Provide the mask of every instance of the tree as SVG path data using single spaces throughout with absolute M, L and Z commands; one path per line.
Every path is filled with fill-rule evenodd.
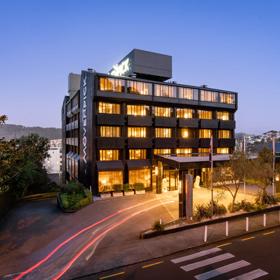
M 0 115 L 0 124 L 4 124 L 8 119 L 7 115 Z
M 230 211 L 233 213 L 237 195 L 241 185 L 245 178 L 248 174 L 249 166 L 249 161 L 246 155 L 242 152 L 234 152 L 227 163 L 218 167 L 214 169 L 213 180 L 217 186 L 227 191 L 231 195 L 232 199 L 231 207 Z

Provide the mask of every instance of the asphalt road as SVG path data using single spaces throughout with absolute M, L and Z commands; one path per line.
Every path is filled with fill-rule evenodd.
M 221 243 L 214 244 L 194 250 L 186 250 L 170 256 L 158 259 L 154 259 L 149 261 L 115 270 L 108 271 L 104 273 L 86 277 L 80 278 L 85 280 L 94 279 L 143 279 L 147 280 L 152 279 L 173 279 L 192 279 L 205 280 L 209 279 L 222 280 L 228 279 L 243 280 L 257 279 L 264 280 L 280 280 L 280 229 L 278 229 L 269 230 L 257 233 L 240 238 L 234 239 Z

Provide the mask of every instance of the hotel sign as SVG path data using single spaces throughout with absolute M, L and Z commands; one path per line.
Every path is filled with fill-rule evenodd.
M 87 141 L 88 143 L 87 136 L 87 76 L 85 76 L 82 81 L 82 158 L 84 163 L 87 164 Z M 84 170 L 85 170 L 86 173 L 86 167 Z
M 109 71 L 110 76 L 111 75 L 118 76 L 123 76 L 127 73 L 130 72 L 131 68 L 130 70 L 130 60 L 131 59 L 127 58 L 121 62 L 120 63 L 113 66 L 112 70 Z

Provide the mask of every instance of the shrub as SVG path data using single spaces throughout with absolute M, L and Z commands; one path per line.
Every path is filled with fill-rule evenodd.
M 252 211 L 256 209 L 256 206 L 252 203 L 245 200 L 242 200 L 240 204 L 240 209 L 244 210 L 244 211 L 248 212 Z
M 154 222 L 152 229 L 156 231 L 163 231 L 164 229 L 164 224 L 161 224 L 163 223 L 159 220 L 158 220 Z
M 123 190 L 123 185 L 121 184 L 115 184 L 113 185 L 113 189 L 115 192 L 119 192 Z
M 196 206 L 194 217 L 195 220 L 199 221 L 205 218 L 211 218 L 212 216 L 211 208 L 208 207 L 208 205 L 200 204 Z
M 213 207 L 213 214 L 216 215 L 223 215 L 227 213 L 227 209 L 226 208 L 223 204 L 219 204 L 216 202 L 214 202 Z M 209 207 L 211 210 L 211 203 L 209 203 Z
M 130 191 L 131 189 L 132 191 L 131 185 L 127 183 L 123 185 L 123 190 L 126 192 Z
M 276 197 L 272 195 L 270 195 L 266 193 L 263 194 L 260 192 L 257 197 L 256 200 L 256 204 L 263 205 L 274 205 L 278 203 L 279 199 Z
M 144 184 L 142 183 L 135 183 L 133 186 L 136 191 L 140 191 L 145 189 L 144 186 Z

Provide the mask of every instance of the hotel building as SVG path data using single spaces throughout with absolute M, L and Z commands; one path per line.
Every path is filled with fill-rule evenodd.
M 62 147 L 63 158 L 62 163 L 63 175 L 66 180 L 77 179 L 85 185 L 92 188 L 93 193 L 97 195 L 102 192 L 111 190 L 114 185 L 127 183 L 132 184 L 143 183 L 147 190 L 161 192 L 163 187 L 168 190 L 177 189 L 180 171 L 184 170 L 195 176 L 200 176 L 202 184 L 209 168 L 210 137 L 213 136 L 213 151 L 218 162 L 228 160 L 228 155 L 233 152 L 235 143 L 234 134 L 235 125 L 234 114 L 237 109 L 237 93 L 232 91 L 215 89 L 204 86 L 191 86 L 170 81 L 172 74 L 172 56 L 134 49 L 106 74 L 99 73 L 91 69 L 83 71 L 79 74 L 69 74 L 68 94 L 64 99 L 62 110 L 62 128 L 63 132 Z

